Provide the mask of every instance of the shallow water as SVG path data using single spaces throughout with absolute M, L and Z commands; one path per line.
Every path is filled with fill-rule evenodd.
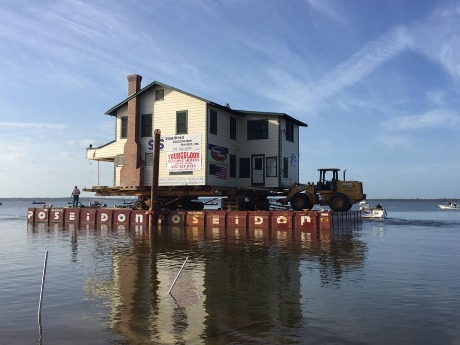
M 351 231 L 323 234 L 319 238 L 314 234 L 256 230 L 230 229 L 164 228 L 154 235 L 139 226 L 130 230 L 122 228 L 78 229 L 27 225 L 26 216 L 31 200 L 5 199 L 0 207 L 0 274 L 1 278 L 0 311 L 0 344 L 253 344 L 460 344 L 460 210 L 441 210 L 433 200 L 383 201 L 390 219 L 382 221 L 366 221 Z M 46 275 L 40 333 L 37 314 L 45 251 L 49 253 Z M 187 262 L 170 295 L 168 291 L 187 257 Z M 56 206 L 65 200 L 46 200 Z

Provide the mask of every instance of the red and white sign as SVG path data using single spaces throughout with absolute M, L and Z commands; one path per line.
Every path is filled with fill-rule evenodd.
M 167 152 L 167 171 L 171 172 L 198 171 L 201 170 L 201 161 L 202 153 L 199 151 L 183 151 L 179 152 Z

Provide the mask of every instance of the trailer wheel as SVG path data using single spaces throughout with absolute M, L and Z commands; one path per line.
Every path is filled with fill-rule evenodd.
M 133 204 L 132 208 L 136 210 L 142 210 L 146 208 L 145 203 L 141 200 L 136 200 Z
M 188 199 L 189 198 L 182 198 L 180 201 L 180 205 L 182 209 L 186 210 L 190 210 L 194 211 L 203 210 L 204 208 L 204 203 L 200 201 Z
M 330 197 L 329 202 L 329 206 L 333 211 L 338 212 L 343 212 L 347 211 L 351 209 L 352 205 L 348 198 L 344 194 L 336 193 Z
M 204 203 L 200 201 L 193 201 L 195 202 L 191 202 L 192 208 L 192 210 L 196 210 L 199 211 L 204 209 Z
M 298 211 L 305 209 L 310 209 L 314 206 L 309 196 L 303 193 L 297 193 L 291 198 L 290 203 L 291 206 L 293 210 Z
M 268 210 L 269 208 L 269 203 L 267 198 L 260 198 L 256 199 L 253 199 L 249 201 L 250 206 L 250 210 L 259 211 Z

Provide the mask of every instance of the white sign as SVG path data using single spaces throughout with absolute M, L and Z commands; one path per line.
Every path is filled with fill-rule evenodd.
M 159 178 L 159 186 L 164 186 L 185 185 L 203 185 L 205 184 L 205 180 L 204 176 L 169 176 L 164 178 L 160 177 Z
M 201 158 L 202 154 L 199 152 L 182 151 L 180 152 L 170 152 L 166 153 L 167 155 L 167 171 L 171 172 L 198 171 L 201 170 Z
M 161 137 L 164 139 L 164 143 L 163 151 L 169 152 L 192 151 L 201 151 L 201 135 L 193 134 L 185 134 L 181 135 L 178 135 Z

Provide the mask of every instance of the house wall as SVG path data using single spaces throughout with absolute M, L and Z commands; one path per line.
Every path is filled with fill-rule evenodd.
M 236 187 L 238 182 L 238 171 L 237 169 L 235 177 L 230 177 L 230 155 L 234 155 L 238 158 L 238 125 L 237 126 L 237 135 L 236 139 L 230 139 L 230 117 L 236 118 L 237 125 L 240 117 L 228 111 L 226 111 L 220 108 L 209 106 L 207 112 L 208 126 L 207 163 L 206 167 L 207 171 L 207 184 L 213 186 L 232 187 Z M 210 114 L 211 110 L 217 111 L 217 134 L 210 133 Z M 226 155 L 224 160 L 215 159 L 211 150 L 214 146 L 214 151 L 219 149 L 217 147 L 222 148 Z M 216 165 L 217 169 L 221 170 L 222 174 L 210 174 L 210 164 Z
M 122 107 L 117 111 L 116 122 L 116 141 L 121 145 L 123 145 L 128 140 L 125 138 L 121 138 L 121 118 L 123 117 L 127 117 L 128 115 L 128 106 L 126 105 Z M 116 153 L 119 154 L 119 153 L 120 152 Z
M 161 138 L 166 140 L 167 138 L 176 136 L 176 111 L 187 111 L 187 125 L 188 129 L 187 134 L 201 137 L 199 150 L 201 157 L 201 165 L 199 170 L 188 173 L 170 173 L 167 168 L 168 154 L 169 152 L 164 149 L 160 151 L 159 170 L 159 185 L 206 185 L 206 109 L 207 107 L 206 102 L 173 89 L 164 89 L 164 100 L 154 101 L 155 90 L 163 88 L 157 87 L 141 95 L 141 113 L 152 113 L 153 125 L 153 130 L 157 129 L 161 129 Z M 152 138 L 142 138 L 141 143 L 143 156 L 147 153 L 152 153 L 153 144 L 149 142 Z M 144 185 L 151 185 L 153 170 L 153 166 L 146 166 L 145 169 Z
M 289 187 L 295 182 L 299 182 L 299 126 L 294 125 L 294 140 L 293 142 L 286 140 L 285 130 L 286 130 L 286 119 L 280 119 L 281 145 L 280 169 L 281 177 L 281 186 L 285 187 Z M 284 157 L 288 159 L 288 177 L 284 178 L 282 173 L 283 165 L 283 161 Z
M 154 102 L 155 92 L 153 89 L 143 93 L 140 97 L 140 105 L 139 112 L 140 116 L 146 114 L 152 114 L 152 119 L 153 123 L 154 114 L 155 100 Z M 152 149 L 153 145 L 151 142 L 153 139 L 153 137 L 140 137 L 139 140 L 141 148 L 141 155 L 143 159 L 143 164 L 145 165 L 145 153 L 153 153 Z M 150 186 L 152 179 L 152 166 L 148 166 L 144 166 L 144 180 L 143 182 L 144 186 Z M 154 129 L 157 127 L 152 127 L 152 136 Z M 150 141 L 150 146 L 148 145 Z
M 128 117 L 128 105 L 122 107 L 117 111 L 116 120 L 116 127 L 115 131 L 116 131 L 115 135 L 116 139 L 115 143 L 111 149 L 111 154 L 114 159 L 114 186 L 121 186 L 121 170 L 122 166 L 118 165 L 115 161 L 115 156 L 124 156 L 124 147 L 127 141 L 127 138 L 121 138 L 121 117 Z
M 240 119 L 238 130 L 238 137 L 239 141 L 238 156 L 238 165 L 240 158 L 250 158 L 254 155 L 264 154 L 264 171 L 265 187 L 279 187 L 279 158 L 278 161 L 278 173 L 276 177 L 266 177 L 266 157 L 278 157 L 279 153 L 278 146 L 279 130 L 278 121 L 278 117 L 258 115 L 246 115 Z M 252 140 L 247 140 L 247 122 L 250 120 L 261 120 L 264 119 L 268 119 L 269 121 L 268 139 Z M 251 178 L 238 178 L 238 187 L 251 186 Z M 239 176 L 239 168 L 237 172 Z M 251 163 L 251 169 L 252 167 L 252 161 Z
M 121 166 L 116 166 L 115 164 L 114 169 L 114 185 L 116 186 L 120 186 L 121 184 L 121 176 L 120 178 L 121 170 Z

